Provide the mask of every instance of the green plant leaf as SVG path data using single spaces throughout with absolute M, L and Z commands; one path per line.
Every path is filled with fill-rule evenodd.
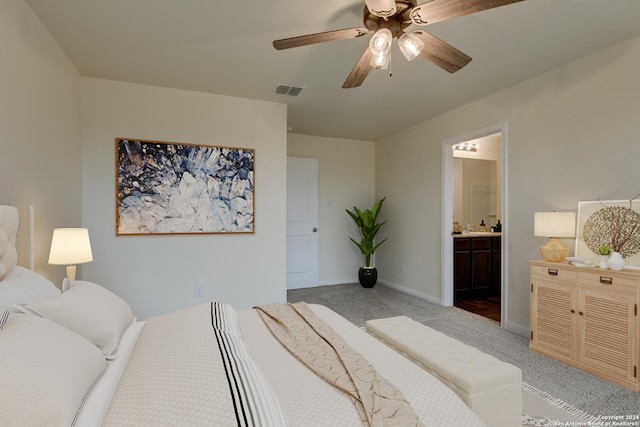
M 348 214 L 357 225 L 360 236 L 360 242 L 351 237 L 348 238 L 360 249 L 366 266 L 370 266 L 371 257 L 381 244 L 385 243 L 387 238 L 375 244 L 375 238 L 380 229 L 387 221 L 377 224 L 376 221 L 382 205 L 386 198 L 382 198 L 374 203 L 373 207 L 370 209 L 361 210 L 356 207 L 352 211 L 345 209 Z

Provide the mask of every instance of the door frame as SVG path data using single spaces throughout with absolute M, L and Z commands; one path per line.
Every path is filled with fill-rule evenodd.
M 452 306 L 454 302 L 453 275 L 453 245 L 452 232 L 454 211 L 453 206 L 454 181 L 453 154 L 452 145 L 499 133 L 501 134 L 501 174 L 502 184 L 501 188 L 502 206 L 500 216 L 503 227 L 508 230 L 507 223 L 508 206 L 507 199 L 507 187 L 508 183 L 507 174 L 507 122 L 501 122 L 485 128 L 477 130 L 442 141 L 442 166 L 443 170 L 442 189 L 442 283 L 442 295 L 441 302 L 443 306 Z M 508 270 L 508 242 L 503 231 L 501 238 L 501 327 L 505 327 L 508 322 L 507 316 L 508 294 L 507 278 Z

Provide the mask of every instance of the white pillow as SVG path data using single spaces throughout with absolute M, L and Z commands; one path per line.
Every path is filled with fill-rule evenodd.
M 15 266 L 11 272 L 0 283 L 0 306 L 11 306 L 15 304 L 29 304 L 48 299 L 56 296 L 60 294 L 60 290 L 51 282 L 41 275 L 20 266 Z
M 129 305 L 119 297 L 102 286 L 86 281 L 75 281 L 67 291 L 53 298 L 33 304 L 29 304 L 26 308 L 45 318 L 49 319 L 77 333 L 100 348 L 108 359 L 115 359 L 120 339 L 124 331 L 135 319 Z
M 99 349 L 78 335 L 48 320 L 23 314 L 5 312 L 6 323 L 0 333 L 0 376 L 2 383 L 0 390 L 0 426 L 54 426 L 71 425 L 88 391 L 104 371 L 107 363 Z

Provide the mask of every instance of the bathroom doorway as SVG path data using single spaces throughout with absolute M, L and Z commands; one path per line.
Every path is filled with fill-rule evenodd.
M 503 161 L 506 152 L 505 123 L 443 142 L 443 304 L 456 306 L 494 320 L 504 326 L 506 322 L 506 290 L 505 281 L 506 273 L 505 202 L 505 169 Z

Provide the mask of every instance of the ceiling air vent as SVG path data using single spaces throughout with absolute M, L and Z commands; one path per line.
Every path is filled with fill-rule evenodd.
M 288 85 L 278 84 L 275 89 L 275 93 L 277 94 L 294 96 L 298 96 L 304 88 L 303 87 L 299 87 Z

